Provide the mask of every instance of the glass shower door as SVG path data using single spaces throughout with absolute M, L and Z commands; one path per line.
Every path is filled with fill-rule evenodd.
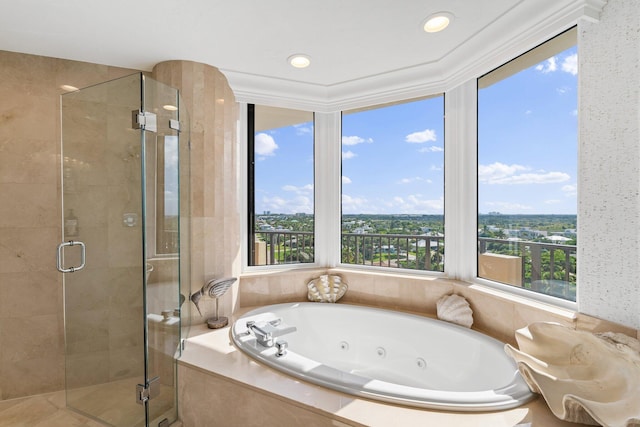
M 150 386 L 151 398 L 148 402 L 148 415 L 151 425 L 156 425 L 164 419 L 175 420 L 177 385 L 175 360 L 179 357 L 181 331 L 181 313 L 186 297 L 180 293 L 181 280 L 188 284 L 189 266 L 187 252 L 179 249 L 188 247 L 189 205 L 187 198 L 180 199 L 179 194 L 189 194 L 188 162 L 189 158 L 189 120 L 185 110 L 181 108 L 180 96 L 175 89 L 145 77 L 142 94 L 143 109 L 152 115 L 153 129 L 144 131 L 143 153 L 145 200 L 145 250 L 147 262 L 147 269 L 144 304 L 145 313 L 146 357 L 145 376 Z
M 176 110 L 162 109 L 163 105 L 179 107 L 177 92 L 139 74 L 137 74 L 62 95 L 62 193 L 64 247 L 59 248 L 59 266 L 64 271 L 66 366 L 66 395 L 68 407 L 113 426 L 128 427 L 167 424 L 177 418 L 175 360 L 180 348 L 180 251 L 179 214 L 189 209 L 179 204 L 180 176 L 180 132 L 175 127 L 189 128 Z M 164 102 L 169 96 L 174 102 L 152 106 L 150 101 Z

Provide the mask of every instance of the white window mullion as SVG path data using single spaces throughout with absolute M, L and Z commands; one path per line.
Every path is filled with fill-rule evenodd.
M 477 221 L 476 217 L 477 205 L 477 97 L 476 80 L 474 79 L 445 93 L 445 258 L 445 272 L 448 277 L 472 282 L 477 276 Z
M 335 267 L 340 263 L 341 251 L 340 239 L 341 233 L 341 112 L 323 113 L 315 112 L 315 119 L 315 264 L 325 267 Z

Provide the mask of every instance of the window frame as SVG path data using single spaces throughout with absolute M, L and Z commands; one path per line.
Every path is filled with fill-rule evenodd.
M 309 111 L 313 114 L 314 130 L 313 150 L 314 156 L 314 261 L 309 263 L 293 263 L 266 265 L 252 265 L 254 248 L 252 243 L 255 233 L 252 229 L 255 219 L 255 199 L 254 164 L 255 154 L 254 150 L 255 124 L 255 107 L 257 103 L 239 102 L 238 140 L 240 144 L 239 152 L 241 161 L 239 170 L 240 176 L 241 217 L 241 272 L 246 273 L 264 271 L 277 271 L 297 269 L 317 268 L 321 265 L 318 260 L 318 238 L 321 234 L 318 229 L 318 204 L 317 175 L 318 165 L 317 158 L 318 146 L 317 113 Z M 281 108 L 299 109 L 295 107 L 274 105 L 266 103 L 260 103 L 261 106 Z
M 361 270 L 382 273 L 393 273 L 405 275 L 426 275 L 432 277 L 444 277 L 446 269 L 446 262 L 444 262 L 444 271 L 414 269 L 373 265 L 342 263 L 342 184 L 341 180 L 342 174 L 342 153 L 343 149 L 342 142 L 342 126 L 340 126 L 340 132 L 337 145 L 338 145 L 340 168 L 339 174 L 340 180 L 340 211 L 338 221 L 338 235 L 339 243 L 336 247 L 338 252 L 337 257 L 339 266 L 346 269 L 353 268 Z M 365 107 L 340 111 L 340 125 L 342 125 L 342 121 L 345 113 L 352 113 L 356 114 L 361 111 L 367 111 L 381 109 L 397 105 L 423 101 L 429 99 L 442 97 L 442 118 L 443 138 L 442 136 L 444 150 L 443 155 L 443 166 L 446 170 L 446 142 L 447 134 L 446 121 L 447 123 L 446 109 L 447 95 L 445 91 L 437 91 L 434 93 L 423 96 L 404 99 L 400 99 L 390 102 L 380 104 L 370 105 Z M 446 230 L 445 226 L 446 222 L 446 181 L 444 171 L 443 172 L 443 191 L 442 195 L 444 199 L 443 214 L 443 224 L 444 238 L 443 247 L 446 253 Z
M 513 285 L 484 278 L 479 276 L 479 253 L 477 249 L 478 241 L 479 190 L 478 181 L 478 165 L 479 161 L 478 146 L 478 93 L 481 89 L 479 85 L 480 79 L 502 68 L 517 67 L 519 71 L 507 75 L 508 78 L 527 68 L 547 59 L 549 56 L 540 49 L 546 45 L 549 50 L 557 50 L 559 45 L 563 51 L 578 44 L 577 35 L 577 26 L 574 25 L 548 38 L 479 76 L 475 80 L 476 87 L 475 102 L 476 111 L 475 136 L 476 140 L 475 149 L 475 196 L 475 255 L 473 263 L 475 268 L 473 283 L 481 284 L 513 294 L 524 296 L 530 299 L 573 310 L 577 310 L 578 304 L 578 290 L 576 294 L 576 301 L 560 298 Z M 576 171 L 579 175 L 580 165 L 578 159 L 578 152 L 576 152 Z M 579 251 L 579 239 L 576 248 L 576 255 Z M 578 217 L 578 201 L 576 201 L 576 211 Z M 577 279 L 576 284 L 579 289 Z
M 477 78 L 560 34 L 576 24 L 573 20 L 555 31 L 517 41 L 467 70 L 464 76 L 455 76 L 450 80 L 431 85 L 409 93 L 403 90 L 393 91 L 367 98 L 366 104 L 346 100 L 343 105 L 334 104 L 312 107 L 304 100 L 297 103 L 289 99 L 280 102 L 261 99 L 257 104 L 314 110 L 315 202 L 315 263 L 268 266 L 248 266 L 247 261 L 247 182 L 242 182 L 240 193 L 241 217 L 241 236 L 243 243 L 241 272 L 245 273 L 299 269 L 337 268 L 374 273 L 395 277 L 411 275 L 428 278 L 449 278 L 472 286 L 479 285 L 496 290 L 499 294 L 525 302 L 539 302 L 576 311 L 579 303 L 579 292 L 575 302 L 533 292 L 477 277 Z M 439 272 L 385 269 L 341 263 L 340 239 L 341 231 L 341 111 L 355 108 L 433 95 L 441 92 L 445 96 L 444 153 L 444 189 L 445 244 L 447 256 L 444 274 Z M 240 177 L 247 177 L 247 122 L 241 119 L 238 125 L 238 137 L 240 145 Z M 248 101 L 239 101 L 239 117 L 246 117 Z

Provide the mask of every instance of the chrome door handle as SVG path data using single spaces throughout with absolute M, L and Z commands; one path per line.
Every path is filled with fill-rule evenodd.
M 57 250 L 56 265 L 59 272 L 66 273 L 72 273 L 80 270 L 85 267 L 86 254 L 86 250 L 84 242 L 70 240 L 70 241 L 62 243 L 58 245 Z M 69 246 L 75 246 L 80 245 L 81 255 L 81 263 L 79 266 L 64 268 L 62 264 L 62 256 L 63 248 Z

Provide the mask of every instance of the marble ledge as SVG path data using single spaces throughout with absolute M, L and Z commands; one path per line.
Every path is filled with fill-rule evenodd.
M 297 300 L 306 301 L 306 281 L 321 274 L 339 274 L 349 285 L 349 290 L 341 302 L 352 304 L 362 304 L 395 310 L 417 312 L 427 316 L 435 316 L 435 303 L 442 296 L 451 292 L 460 294 L 469 300 L 477 316 L 477 321 L 474 328 L 503 341 L 513 343 L 515 331 L 533 322 L 544 321 L 556 322 L 572 328 L 594 332 L 612 331 L 624 333 L 632 337 L 640 337 L 640 330 L 577 312 L 571 309 L 550 304 L 480 284 L 470 283 L 447 278 L 442 275 L 424 276 L 338 268 L 306 267 L 308 268 L 292 268 L 285 271 L 264 269 L 243 273 L 240 277 L 240 306 L 252 306 Z M 497 313 L 503 317 L 485 316 L 485 313 Z M 430 284 L 424 287 L 413 287 L 412 284 Z

